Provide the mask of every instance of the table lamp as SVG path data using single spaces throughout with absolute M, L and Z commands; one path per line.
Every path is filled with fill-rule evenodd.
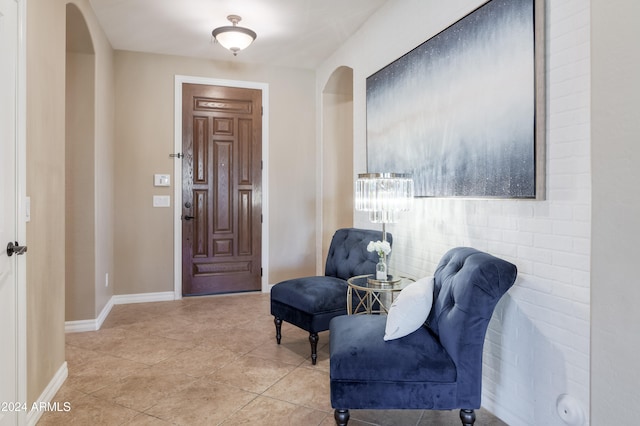
M 410 210 L 414 195 L 413 181 L 410 175 L 397 173 L 366 173 L 358 175 L 355 186 L 356 197 L 355 198 L 355 207 L 357 211 L 364 211 L 369 212 L 369 220 L 373 223 L 382 223 L 382 231 L 383 241 L 387 240 L 386 229 L 386 223 L 397 223 L 398 213 Z M 383 260 L 386 265 L 386 254 Z

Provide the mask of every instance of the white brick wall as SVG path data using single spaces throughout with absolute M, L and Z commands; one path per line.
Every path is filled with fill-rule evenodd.
M 484 250 L 515 263 L 520 270 L 516 285 L 499 304 L 487 335 L 483 390 L 483 405 L 511 425 L 564 425 L 556 410 L 556 399 L 564 393 L 578 399 L 588 425 L 589 390 L 590 218 L 590 68 L 590 5 L 588 0 L 547 0 L 547 201 L 417 199 L 413 210 L 398 224 L 387 227 L 394 236 L 394 251 L 391 261 L 392 272 L 422 276 L 432 274 L 441 255 L 451 247 L 465 245 Z M 364 216 L 357 216 L 357 226 L 371 227 Z

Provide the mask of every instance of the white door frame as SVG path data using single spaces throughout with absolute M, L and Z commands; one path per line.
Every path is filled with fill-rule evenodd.
M 16 180 L 18 205 L 17 228 L 18 241 L 24 245 L 28 245 L 26 230 L 26 223 L 29 213 L 26 195 L 26 72 L 26 26 L 27 0 L 15 0 L 18 7 L 18 50 L 16 124 L 17 147 L 16 152 Z M 17 369 L 18 401 L 27 403 L 27 323 L 26 264 L 29 254 L 17 257 L 17 265 L 16 269 L 17 277 Z M 26 424 L 26 412 L 18 412 L 18 425 Z
M 263 108 L 262 121 L 262 228 L 261 232 L 262 250 L 262 269 L 261 288 L 262 292 L 269 292 L 268 277 L 269 254 L 268 250 L 269 234 L 268 184 L 269 122 L 269 87 L 268 83 L 253 82 L 219 79 L 180 75 L 176 75 L 174 89 L 174 154 L 182 152 L 182 83 L 198 84 L 253 89 L 258 89 L 262 91 L 262 104 Z M 182 299 L 182 224 L 181 220 L 182 210 L 182 161 L 175 157 L 174 170 L 174 300 Z

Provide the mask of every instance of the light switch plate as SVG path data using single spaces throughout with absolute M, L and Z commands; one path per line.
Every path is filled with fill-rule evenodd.
M 161 187 L 165 187 L 170 186 L 170 175 L 168 174 L 154 174 L 154 186 Z
M 31 202 L 30 197 L 25 197 L 24 211 L 25 209 L 24 216 L 25 222 L 30 222 L 31 218 Z
M 153 207 L 170 207 L 170 196 L 166 195 L 167 196 L 154 195 L 153 198 Z

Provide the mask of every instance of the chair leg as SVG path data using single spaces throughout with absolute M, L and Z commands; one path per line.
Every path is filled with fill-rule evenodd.
M 309 338 L 309 339 L 311 346 L 311 356 L 312 364 L 316 366 L 317 356 L 317 345 L 319 338 L 317 333 L 310 333 Z
M 473 426 L 475 422 L 476 418 L 476 417 L 475 413 L 473 409 L 461 409 L 460 412 L 460 418 L 462 422 L 463 426 Z
M 347 426 L 350 415 L 348 409 L 335 409 L 334 414 L 334 418 L 337 426 Z
M 274 317 L 274 322 L 276 329 L 276 336 L 277 344 L 280 344 L 281 342 L 281 331 L 282 321 L 280 318 Z

